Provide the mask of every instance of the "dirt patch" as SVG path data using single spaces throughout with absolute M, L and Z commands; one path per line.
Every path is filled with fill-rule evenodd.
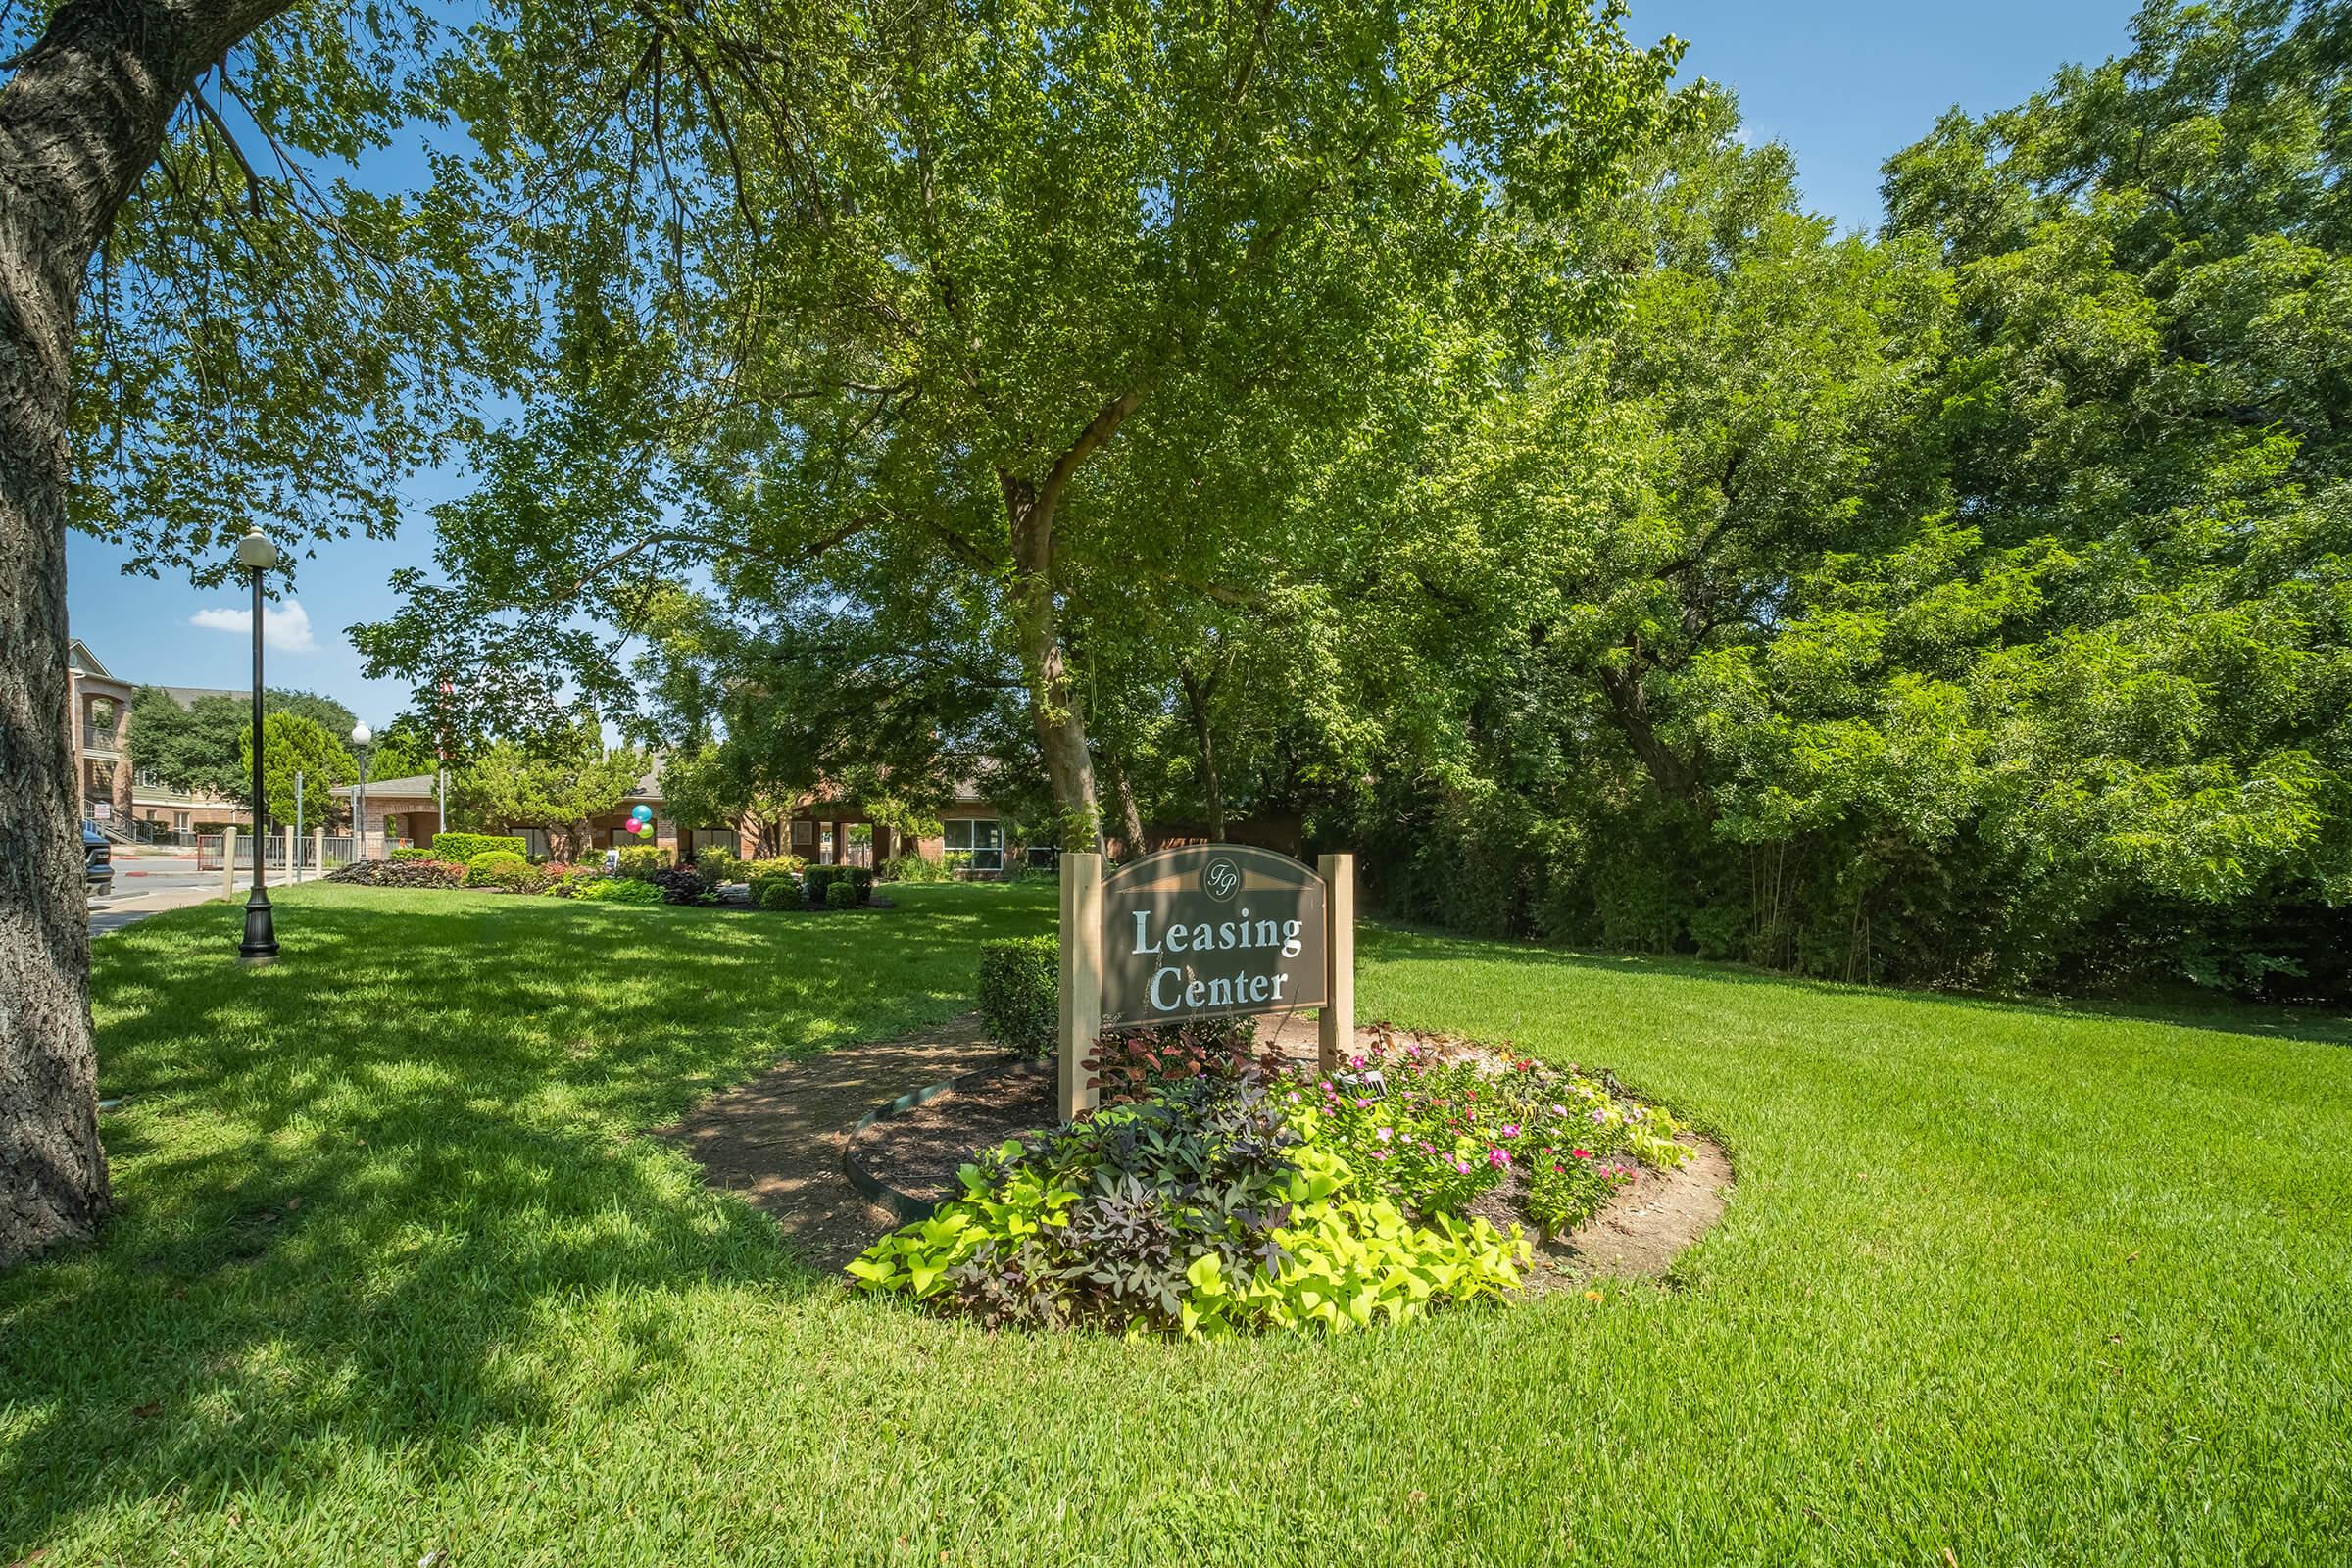
M 986 1040 L 976 1014 L 896 1041 L 843 1047 L 805 1061 L 780 1063 L 759 1078 L 712 1098 L 661 1135 L 674 1140 L 703 1166 L 710 1186 L 742 1194 L 775 1219 L 792 1245 L 814 1266 L 836 1270 L 896 1222 L 888 1211 L 866 1200 L 841 1172 L 850 1127 L 878 1105 L 915 1090 L 968 1075 L 978 1077 L 910 1110 L 875 1123 L 857 1138 L 858 1156 L 868 1171 L 909 1197 L 938 1200 L 956 1192 L 956 1171 L 974 1152 L 1054 1121 L 1054 1075 L 1051 1067 L 1010 1057 Z M 1539 1246 L 1526 1283 L 1533 1294 L 1581 1287 L 1597 1275 L 1663 1278 L 1681 1252 L 1722 1216 L 1733 1181 L 1732 1165 L 1719 1145 L 1693 1134 L 1691 1160 L 1672 1172 L 1640 1167 L 1597 1215 L 1568 1236 Z M 1286 1056 L 1312 1060 L 1317 1045 L 1312 1021 L 1292 1017 L 1267 1033 Z M 1505 1187 L 1484 1197 L 1472 1209 L 1501 1227 L 1516 1222 L 1533 1235 Z M 1384 1025 L 1357 1031 L 1367 1047 Z
M 876 1123 L 852 1139 L 853 1153 L 870 1174 L 908 1197 L 937 1201 L 960 1192 L 957 1172 L 980 1151 L 1056 1122 L 1055 1075 L 1050 1064 L 1014 1059 L 914 1108 Z
M 709 1186 L 741 1194 L 775 1220 L 793 1248 L 814 1267 L 838 1269 L 892 1224 L 889 1214 L 868 1204 L 840 1172 L 846 1130 L 871 1108 L 908 1091 L 976 1070 L 1004 1054 L 985 1038 L 975 1014 L 898 1040 L 842 1047 L 805 1060 L 781 1062 L 759 1077 L 708 1100 L 660 1136 L 673 1140 L 702 1166 Z
M 1619 1187 L 1599 1213 L 1565 1237 L 1538 1243 L 1525 1284 L 1533 1295 L 1579 1287 L 1598 1275 L 1663 1278 L 1680 1254 L 1721 1217 L 1734 1179 L 1730 1160 L 1721 1147 L 1698 1135 L 1686 1135 L 1681 1141 L 1693 1152 L 1690 1160 L 1678 1169 L 1661 1170 L 1636 1165 L 1634 1180 Z M 1499 1226 L 1518 1218 L 1532 1237 L 1537 1229 L 1508 1207 L 1499 1216 L 1483 1206 L 1499 1195 L 1488 1194 L 1472 1208 Z

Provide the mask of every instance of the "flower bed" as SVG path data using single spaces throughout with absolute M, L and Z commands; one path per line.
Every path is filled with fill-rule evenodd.
M 1533 1250 L 1528 1231 L 1557 1234 L 1592 1216 L 1638 1166 L 1672 1167 L 1689 1158 L 1670 1115 L 1638 1102 L 1607 1076 L 1552 1069 L 1455 1041 L 1387 1031 L 1335 1077 L 1259 1064 L 1182 1077 L 1192 1058 L 1168 1056 L 1170 1074 L 1138 1088 L 1134 1102 L 1041 1134 L 1007 1140 L 961 1170 L 959 1197 L 884 1238 L 849 1267 L 858 1285 L 996 1326 L 1097 1326 L 1120 1332 L 1213 1336 L 1277 1328 L 1345 1330 L 1516 1294 Z

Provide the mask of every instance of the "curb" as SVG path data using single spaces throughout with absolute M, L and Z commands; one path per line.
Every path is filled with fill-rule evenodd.
M 1054 1070 L 1054 1063 L 1017 1057 L 979 1068 L 909 1092 L 871 1109 L 850 1127 L 844 1137 L 840 1161 L 843 1175 L 862 1197 L 891 1212 L 901 1225 L 928 1219 L 944 1200 L 920 1199 L 895 1188 L 867 1168 L 857 1152 L 858 1138 L 873 1125 L 912 1110 L 940 1096 L 1006 1072 L 1041 1076 Z

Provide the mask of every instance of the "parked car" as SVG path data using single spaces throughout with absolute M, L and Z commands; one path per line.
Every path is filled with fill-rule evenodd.
M 92 821 L 83 819 L 81 826 L 85 870 L 85 890 L 92 900 L 111 893 L 116 871 L 111 862 L 111 843 Z

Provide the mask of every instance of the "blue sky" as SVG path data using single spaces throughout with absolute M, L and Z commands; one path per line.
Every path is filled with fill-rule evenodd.
M 1879 164 L 1889 154 L 1921 136 L 1949 106 L 1980 115 L 2020 102 L 2068 61 L 2104 59 L 2123 50 L 2133 0 L 1969 0 L 1966 4 L 1840 0 L 1633 0 L 1631 33 L 1644 43 L 1671 31 L 1690 42 L 1682 74 L 1710 77 L 1736 89 L 1752 140 L 1782 140 L 1795 152 L 1807 203 L 1847 226 L 1874 227 L 1880 220 Z M 243 595 L 193 590 L 184 580 L 122 576 L 120 551 L 77 534 L 69 545 L 69 607 L 74 630 L 120 678 L 175 685 L 243 687 L 250 675 Z M 462 476 L 435 472 L 412 484 L 408 520 L 394 541 L 338 541 L 300 564 L 292 611 L 266 619 L 270 684 L 316 690 L 338 698 L 379 727 L 406 707 L 408 692 L 398 683 L 366 681 L 342 628 L 385 613 L 393 605 L 385 580 L 399 565 L 429 564 L 433 541 L 428 507 L 465 488 Z

